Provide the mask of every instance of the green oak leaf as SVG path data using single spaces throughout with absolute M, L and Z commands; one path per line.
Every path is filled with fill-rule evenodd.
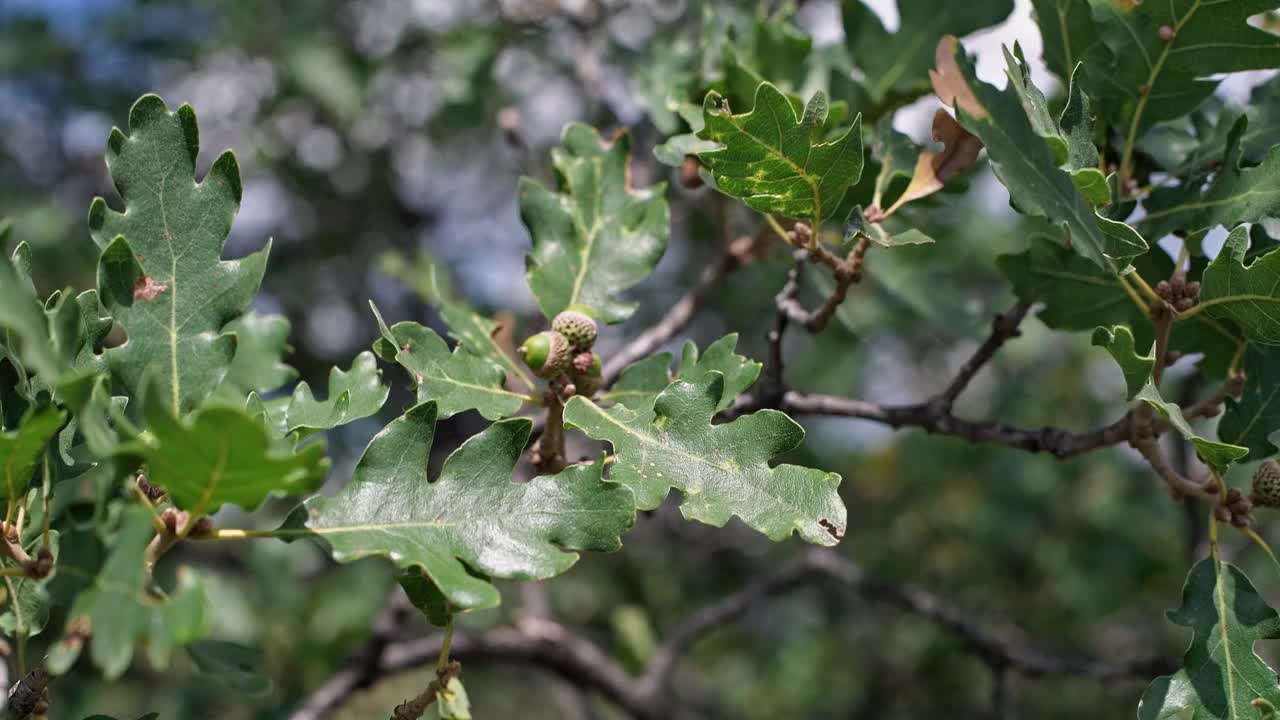
M 1121 369 L 1126 382 L 1127 392 L 1126 398 L 1131 400 L 1140 392 L 1151 376 L 1154 365 L 1154 355 L 1150 350 L 1147 356 L 1138 355 L 1134 336 L 1129 326 L 1118 325 L 1111 327 L 1097 327 L 1092 335 L 1092 345 L 1104 348 L 1109 352 Z
M 1224 475 L 1228 466 L 1233 462 L 1242 458 L 1250 452 L 1248 448 L 1232 444 L 1210 440 L 1198 434 L 1190 425 L 1184 417 L 1180 406 L 1163 400 L 1157 388 L 1149 379 L 1135 397 L 1146 402 L 1168 421 L 1173 428 L 1193 445 L 1200 459 L 1220 476 Z
M 659 162 L 672 167 L 679 167 L 688 156 L 696 156 L 701 153 L 717 149 L 719 144 L 709 140 L 703 140 L 697 136 L 697 132 L 701 130 L 702 123 L 700 119 L 697 126 L 691 132 L 672 136 L 664 143 L 654 146 L 654 156 Z
M 1275 144 L 1280 143 L 1280 75 L 1257 86 L 1252 90 L 1248 104 L 1242 107 L 1224 104 L 1215 97 L 1206 100 L 1187 118 L 1159 125 L 1148 132 L 1139 147 L 1144 152 L 1151 155 L 1162 168 L 1181 178 L 1195 179 L 1201 176 L 1226 154 L 1233 128 L 1243 115 L 1247 120 L 1247 126 L 1239 137 L 1240 165 L 1251 166 L 1260 163 Z
M 718 372 L 708 372 L 696 383 L 676 381 L 657 396 L 652 413 L 638 413 L 619 405 L 605 410 L 586 398 L 571 397 L 564 410 L 564 420 L 593 438 L 612 443 L 616 457 L 608 479 L 633 489 L 638 509 L 655 509 L 674 487 L 684 495 L 681 511 L 686 518 L 721 527 L 734 515 L 775 541 L 785 539 L 794 532 L 810 543 L 834 546 L 844 534 L 847 513 L 837 491 L 840 475 L 788 464 L 769 467 L 773 456 L 799 446 L 805 431 L 785 414 L 774 410 L 761 410 L 718 426 L 710 423 L 724 395 L 724 377 Z
M 72 297 L 68 292 L 56 293 L 45 306 L 50 328 L 50 339 L 57 355 L 64 368 L 94 372 L 104 370 L 99 353 L 113 325 L 112 318 L 101 315 L 102 307 L 96 290 L 88 290 Z
M 31 371 L 44 378 L 49 383 L 55 382 L 66 368 L 58 356 L 53 345 L 48 321 L 41 304 L 35 295 L 26 272 L 17 269 L 24 256 L 29 263 L 29 249 L 25 244 L 19 246 L 11 259 L 0 257 L 0 327 L 8 330 L 7 346 L 17 349 L 16 357 Z M 0 226 L 0 246 L 4 245 L 11 225 L 3 222 Z
M 1038 316 L 1050 328 L 1076 331 L 1091 330 L 1100 325 L 1126 325 L 1131 328 L 1141 346 L 1149 346 L 1154 335 L 1148 318 L 1123 289 L 1118 278 L 1072 250 L 1043 236 L 1036 236 L 1027 251 L 1017 254 L 999 256 L 997 266 L 1010 282 L 1018 298 L 1024 301 L 1045 303 Z
M 1060 167 L 1049 147 L 1037 132 L 1024 109 L 1013 81 L 1002 91 L 977 79 L 972 64 L 953 37 L 946 37 L 938 47 L 939 69 L 932 72 L 936 94 L 943 102 L 956 107 L 957 117 L 965 128 L 980 138 L 986 147 L 996 175 L 1009 191 L 1011 202 L 1021 213 L 1044 217 L 1069 231 L 1072 248 L 1106 271 L 1121 272 L 1132 259 L 1149 251 L 1147 244 L 1135 230 L 1127 225 L 1098 215 L 1077 189 L 1071 175 Z
M 300 495 L 314 490 L 324 479 L 329 467 L 323 442 L 305 444 L 295 453 L 275 447 L 262 424 L 243 410 L 230 406 L 206 404 L 184 419 L 175 418 L 166 405 L 167 399 L 160 392 L 147 392 L 142 405 L 149 433 L 119 451 L 146 463 L 149 481 L 164 488 L 175 505 L 197 517 L 214 512 L 224 504 L 232 503 L 251 511 L 268 498 L 277 495 Z
M 411 264 L 397 253 L 385 253 L 380 260 L 380 268 L 413 289 L 438 310 L 449 330 L 449 334 L 464 348 L 473 354 L 493 361 L 531 390 L 535 389 L 535 384 L 522 364 L 497 342 L 495 336 L 501 328 L 500 323 L 477 312 L 466 303 L 453 295 L 451 281 L 439 262 L 424 253 L 420 253 L 415 264 Z M 376 307 L 371 304 L 377 317 L 381 318 Z
M 861 84 L 874 104 L 878 104 L 891 95 L 911 98 L 929 92 L 927 71 L 932 67 L 934 47 L 944 34 L 963 36 L 1001 22 L 1014 10 L 1013 0 L 985 0 L 981 2 L 936 2 L 932 0 L 896 0 L 900 27 L 894 34 L 887 31 L 874 11 L 861 0 L 843 0 L 842 11 L 846 49 L 862 77 Z
M 715 411 L 720 412 L 732 406 L 735 400 L 756 382 L 763 365 L 735 352 L 738 334 L 731 333 L 712 343 L 700 355 L 696 343 L 687 340 L 682 349 L 680 368 L 673 378 L 669 372 L 672 356 L 668 353 L 660 353 L 632 364 L 623 370 L 614 386 L 600 398 L 602 402 L 613 402 L 638 411 L 651 411 L 656 397 L 676 379 L 696 383 L 712 372 L 719 372 L 724 378 L 724 391 Z
M 382 329 L 382 337 L 375 345 L 375 351 L 385 359 L 394 359 L 412 375 L 417 391 L 417 402 L 435 401 L 441 419 L 475 408 L 482 416 L 493 420 L 514 415 L 530 397 L 507 390 L 505 386 L 506 374 L 501 367 L 487 359 L 467 352 L 458 346 L 451 353 L 444 340 L 432 330 L 417 323 L 405 321 Z
M 287 342 L 290 326 L 288 319 L 279 315 L 265 315 L 251 310 L 225 326 L 224 331 L 236 335 L 236 350 L 228 370 L 215 396 L 238 402 L 244 400 L 250 392 L 268 392 L 279 388 L 295 379 L 298 371 L 281 361 L 282 356 L 291 350 Z
M 139 505 L 125 508 L 110 553 L 99 571 L 70 567 L 58 567 L 59 572 L 85 575 L 94 579 L 77 597 L 69 613 L 68 628 L 87 621 L 90 628 L 91 658 L 106 678 L 113 680 L 121 676 L 130 665 L 136 644 L 145 638 L 151 664 L 158 669 L 164 669 L 173 650 L 203 636 L 209 623 L 207 603 L 202 585 L 189 568 L 179 568 L 177 588 L 168 596 L 149 586 L 145 563 L 146 548 L 154 535 L 151 514 Z M 47 668 L 57 674 L 64 674 L 79 656 L 82 643 L 64 636 L 45 660 Z
M 533 249 L 527 261 L 526 279 L 544 314 L 550 319 L 574 303 L 590 307 L 604 323 L 619 323 L 634 313 L 636 303 L 619 299 L 618 294 L 647 278 L 665 251 L 670 232 L 669 210 L 664 196 L 665 184 L 661 182 L 643 190 L 630 187 L 630 135 L 624 131 L 606 143 L 591 126 L 574 122 L 564 129 L 561 147 L 552 150 L 553 163 L 561 192 L 556 193 L 530 178 L 522 178 L 519 185 L 521 217 L 532 235 Z
M 397 576 L 397 580 L 412 604 L 422 612 L 432 624 L 438 627 L 445 627 L 454 615 L 455 608 L 431 579 L 418 570 L 411 570 Z
M 532 391 L 536 386 L 526 370 L 508 351 L 497 343 L 495 336 L 502 327 L 498 321 L 484 316 L 471 310 L 468 306 L 457 302 L 445 302 L 436 306 L 448 328 L 450 336 L 454 338 L 460 346 L 472 354 L 490 361 L 502 367 L 505 372 L 517 379 Z
M 882 223 L 873 223 L 868 220 L 862 206 L 854 206 L 845 218 L 843 244 L 850 248 L 858 236 L 865 236 L 880 247 L 894 247 L 921 244 L 933 244 L 935 240 L 918 229 L 912 228 L 895 234 L 884 228 Z M 924 187 L 924 194 L 916 194 L 913 190 L 916 186 L 913 178 L 913 183 L 901 194 L 896 202 L 904 202 L 931 194 L 935 190 Z M 822 292 L 829 292 L 829 288 L 824 288 Z M 835 285 L 822 281 L 824 285 Z M 922 161 L 920 167 L 926 166 Z
M 1258 69 L 1270 69 L 1280 65 L 1280 38 L 1247 24 L 1248 17 L 1274 9 L 1278 4 L 1271 0 L 1233 0 L 1222 2 L 1199 0 L 1169 0 L 1165 2 L 1142 2 L 1126 1 L 1092 2 L 1094 17 L 1102 38 L 1111 51 L 1112 63 L 1106 70 L 1107 89 L 1115 99 L 1106 104 L 1123 123 L 1129 143 L 1149 126 L 1187 114 L 1214 92 L 1220 80 L 1207 78 L 1215 74 Z M 1167 41 L 1160 35 L 1162 26 L 1174 31 Z
M 719 191 L 738 198 L 759 211 L 807 221 L 815 228 L 835 213 L 849 187 L 860 178 L 863 167 L 860 116 L 855 118 L 851 127 L 840 136 L 827 142 L 814 142 L 812 129 L 822 121 L 804 122 L 783 93 L 768 82 L 758 85 L 752 110 L 735 115 L 716 91 L 707 94 L 703 107 L 704 126 L 698 137 L 719 143 L 718 149 L 698 153 L 698 157 L 709 169 Z M 809 105 L 825 103 L 825 96 L 814 96 Z
M 1031 79 L 1031 70 L 1023 55 L 1020 43 L 1015 43 L 1013 53 L 1007 47 L 1001 46 L 1006 64 L 1006 75 L 1009 79 L 1009 87 L 1016 95 L 1030 124 L 1036 133 L 1041 136 L 1051 152 L 1053 158 L 1058 165 L 1066 164 L 1068 157 L 1068 142 L 1049 108 L 1048 100 Z
M 1243 368 L 1246 379 L 1240 399 L 1228 397 L 1225 402 L 1225 409 L 1217 429 L 1219 439 L 1224 442 L 1249 447 L 1249 460 L 1260 460 L 1275 455 L 1279 450 L 1268 437 L 1280 428 L 1280 347 L 1250 345 L 1243 356 Z
M 1280 253 L 1273 250 L 1245 264 L 1250 244 L 1250 235 L 1247 227 L 1239 226 L 1229 234 L 1222 249 L 1204 271 L 1201 282 L 1200 305 L 1208 316 L 1232 321 L 1240 327 L 1246 339 L 1266 345 L 1280 345 Z
M 62 428 L 66 419 L 66 412 L 51 408 L 46 408 L 39 410 L 28 410 L 15 430 L 11 432 L 0 432 L 0 473 L 4 482 L 0 487 L 0 499 L 20 503 L 26 495 L 37 466 L 45 455 L 48 445 Z
M 1096 67 L 1110 62 L 1111 54 L 1102 41 L 1100 31 L 1093 19 L 1090 0 L 1031 0 L 1037 24 L 1042 37 L 1044 60 L 1049 69 L 1065 81 L 1072 77 L 1082 63 L 1087 74 Z
M 287 432 L 302 430 L 304 434 L 333 428 L 378 413 L 390 393 L 390 387 L 381 382 L 381 373 L 373 352 L 363 351 L 353 360 L 350 370 L 344 371 L 334 366 L 330 371 L 327 399 L 323 401 L 316 400 L 308 384 L 304 381 L 296 386 L 285 412 Z
M 1231 720 L 1266 717 L 1253 703 L 1256 699 L 1280 706 L 1280 690 L 1276 674 L 1254 651 L 1255 642 L 1280 638 L 1280 615 L 1264 601 L 1243 571 L 1232 565 L 1209 557 L 1197 562 L 1188 575 L 1182 597 L 1182 607 L 1168 612 L 1170 622 L 1193 629 L 1193 637 L 1184 655 L 1182 668 L 1172 675 L 1159 677 L 1150 684 L 1141 698 L 1137 713 L 1139 720 L 1171 720 L 1178 718 L 1201 720 Z
M 532 422 L 524 418 L 501 420 L 466 441 L 447 458 L 436 481 L 429 481 L 428 468 L 436 420 L 436 404 L 428 402 L 415 406 L 385 427 L 370 443 L 355 470 L 352 482 L 335 497 L 315 497 L 305 503 L 307 531 L 327 541 L 336 560 L 346 562 L 373 555 L 387 556 L 400 568 L 421 570 L 459 611 L 497 606 L 500 594 L 487 578 L 544 579 L 564 572 L 578 560 L 574 550 L 617 550 L 621 534 L 634 523 L 635 511 L 630 491 L 601 481 L 601 463 L 574 465 L 554 476 L 540 476 L 527 483 L 514 483 L 512 473 L 531 432 Z
M 240 202 L 242 188 L 237 161 L 229 150 L 218 157 L 201 183 L 193 180 L 198 148 L 198 131 L 194 112 L 187 104 L 171 113 L 158 95 L 145 95 L 135 103 L 129 114 L 130 135 L 113 128 L 106 153 L 111 176 L 124 201 L 125 212 L 110 209 L 102 198 L 96 198 L 89 209 L 91 237 L 103 248 L 98 271 L 99 292 L 104 306 L 128 333 L 128 341 L 105 352 L 106 361 L 113 373 L 134 396 L 142 390 L 145 374 L 157 367 L 156 378 L 173 414 L 185 413 L 207 398 L 223 380 L 235 354 L 236 338 L 225 326 L 247 309 L 258 289 L 271 245 L 241 260 L 222 260 L 222 247 Z
M 1248 125 L 1247 117 L 1241 116 L 1231 129 L 1221 165 L 1210 184 L 1202 192 L 1200 183 L 1187 183 L 1177 187 L 1157 190 L 1143 203 L 1148 212 L 1138 225 L 1153 238 L 1175 232 L 1191 235 L 1218 225 L 1232 228 L 1241 223 L 1255 222 L 1280 215 L 1280 147 L 1273 147 L 1257 167 L 1242 168 L 1242 141 Z
M 618 379 L 609 390 L 600 396 L 601 402 L 611 402 L 638 411 L 650 409 L 658 394 L 670 384 L 673 380 L 670 370 L 672 359 L 671 353 L 662 352 L 633 363 L 622 370 Z
M 1049 327 L 1060 330 L 1077 331 L 1092 330 L 1099 325 L 1127 325 L 1133 332 L 1137 347 L 1149 347 L 1155 337 L 1149 317 L 1123 289 L 1117 276 L 1103 270 L 1072 251 L 1043 236 L 1036 236 L 1026 252 L 998 257 L 997 265 L 1010 282 L 1018 299 L 1045 304 L 1037 317 Z M 1178 322 L 1171 336 L 1170 349 L 1185 353 L 1203 353 L 1199 364 L 1209 377 L 1225 378 L 1241 341 L 1233 322 L 1209 317 L 1202 313 Z M 1153 252 L 1135 259 L 1134 267 L 1144 278 L 1168 278 L 1173 270 L 1173 260 L 1163 252 Z
M 723 390 L 715 412 L 722 411 L 733 405 L 735 399 L 755 383 L 763 367 L 761 363 L 734 353 L 738 338 L 738 333 L 731 333 L 712 343 L 700 354 L 694 341 L 686 341 L 683 347 L 680 368 L 677 379 L 692 383 L 699 383 L 711 373 L 719 373 L 723 380 Z
M 893 126 L 893 115 L 885 115 L 876 125 L 875 133 L 871 143 L 873 153 L 881 165 L 875 180 L 874 191 L 871 206 L 882 208 L 890 207 L 892 201 L 890 197 L 891 190 L 902 183 L 894 183 L 900 178 L 910 179 L 914 174 L 921 149 L 914 144 L 908 136 L 895 130 Z
M 1070 79 L 1067 102 L 1059 116 L 1057 125 L 1066 143 L 1067 156 L 1066 165 L 1077 188 L 1089 204 L 1095 208 L 1111 204 L 1111 191 L 1106 177 L 1099 167 L 1099 154 L 1094 142 L 1094 126 L 1090 100 L 1083 90 L 1081 80 L 1082 66 L 1077 66 Z

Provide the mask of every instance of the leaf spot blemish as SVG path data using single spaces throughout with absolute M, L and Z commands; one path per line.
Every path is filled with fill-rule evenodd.
M 133 289 L 133 299 L 140 300 L 149 302 L 154 300 L 162 293 L 169 288 L 169 284 L 155 281 L 150 275 L 145 275 L 135 282 Z
M 821 518 L 818 523 L 827 533 L 837 540 L 843 539 L 845 533 L 830 520 L 826 518 Z

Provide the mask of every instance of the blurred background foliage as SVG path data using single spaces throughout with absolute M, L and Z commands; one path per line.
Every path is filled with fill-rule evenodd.
M 292 319 L 292 362 L 313 383 L 375 339 L 369 298 L 392 320 L 411 318 L 444 329 L 414 285 L 424 261 L 447 271 L 457 292 L 485 311 L 510 311 L 521 334 L 542 323 L 521 276 L 529 237 L 519 221 L 514 187 L 520 174 L 549 179 L 549 150 L 572 119 L 635 133 L 635 184 L 669 179 L 674 238 L 657 274 L 632 293 L 642 310 L 600 341 L 602 355 L 656 319 L 718 254 L 719 238 L 753 233 L 760 217 L 703 189 L 686 190 L 650 151 L 670 134 L 686 131 L 680 110 L 699 103 L 707 61 L 730 47 L 748 69 L 797 92 L 826 87 L 870 128 L 909 97 L 871 97 L 840 68 L 848 56 L 836 2 L 804 2 L 793 15 L 771 3 L 587 0 L 305 0 L 4 0 L 0 2 L 0 212 L 34 248 L 41 289 L 92 286 L 96 252 L 83 222 L 92 195 L 114 196 L 101 156 L 107 133 L 143 91 L 197 108 L 205 168 L 222 146 L 236 149 L 245 178 L 244 202 L 226 251 L 236 257 L 276 240 L 260 304 Z M 1170 501 L 1158 480 L 1124 449 L 1110 449 L 1067 462 L 843 419 L 809 421 L 809 441 L 788 459 L 840 472 L 851 525 L 841 551 L 878 574 L 935 591 L 987 623 L 1061 652 L 1120 658 L 1180 651 L 1187 633 L 1164 622 L 1202 532 L 1202 521 Z M 991 675 L 948 634 L 929 624 L 821 586 L 783 596 L 696 646 L 677 679 L 677 694 L 697 718 L 982 718 L 988 711 Z M 963 360 L 1012 298 L 994 263 L 998 254 L 1021 251 L 1036 228 L 1010 211 L 986 167 L 961 187 L 901 213 L 939 242 L 871 253 L 868 273 L 824 335 L 789 335 L 788 381 L 796 388 L 893 402 L 926 398 Z M 280 719 L 364 638 L 392 583 L 378 560 L 335 566 L 309 545 L 263 542 L 174 553 L 204 572 L 215 614 L 212 638 L 260 647 L 259 665 L 272 686 L 220 687 L 185 660 L 159 678 L 140 665 L 121 681 L 106 685 L 89 673 L 59 686 L 54 719 L 158 711 L 161 718 Z M 619 554 L 589 557 L 547 589 L 556 616 L 638 667 L 665 628 L 795 553 L 796 540 L 775 545 L 735 522 L 723 530 L 685 523 L 669 505 L 642 518 Z M 1032 318 L 965 398 L 960 413 L 1032 426 L 1094 427 L 1118 417 L 1123 384 L 1117 367 L 1082 334 L 1051 333 Z M 472 662 L 465 671 L 477 718 L 618 718 L 605 702 L 522 666 Z M 774 299 L 790 261 L 782 247 L 734 275 L 686 334 L 701 343 L 738 331 L 742 351 L 762 360 Z M 1014 689 L 1027 717 L 1132 718 L 1141 683 L 1017 678 Z M 425 684 L 425 669 L 372 687 L 350 700 L 341 718 L 379 717 Z M 1040 54 L 1028 3 L 1019 3 L 1011 19 L 978 38 L 977 47 L 1020 40 L 1030 58 Z M 332 438 L 335 488 L 384 418 L 355 424 Z M 896 126 L 922 142 L 935 102 L 929 98 L 898 112 Z M 466 617 L 464 628 L 503 624 L 520 608 L 520 594 L 509 587 L 503 609 Z M 470 412 L 441 425 L 443 451 L 484 425 Z M 1278 590 L 1275 574 L 1250 553 L 1240 557 L 1266 594 Z M 408 400 L 398 369 L 390 369 L 400 388 L 383 413 L 389 417 Z M 219 524 L 268 523 L 266 518 L 221 519 Z M 856 192 L 865 203 L 874 166 Z M 893 3 L 869 3 L 892 20 Z M 992 78 L 989 51 L 979 69 Z

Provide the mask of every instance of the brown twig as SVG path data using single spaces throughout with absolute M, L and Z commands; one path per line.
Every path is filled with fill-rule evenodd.
M 950 384 L 936 398 L 950 407 L 982 368 L 993 358 L 995 354 L 1007 341 L 1020 335 L 1019 326 L 1030 308 L 1030 303 L 1020 301 L 1007 311 L 995 316 L 990 333 L 987 338 L 964 364 Z
M 870 239 L 864 236 L 858 241 L 845 258 L 841 259 L 819 244 L 814 248 L 799 250 L 796 254 L 796 264 L 788 278 L 788 284 L 798 284 L 800 265 L 806 262 L 826 265 L 832 271 L 835 285 L 818 309 L 809 311 L 795 298 L 795 293 L 779 293 L 777 306 L 780 313 L 785 313 L 790 320 L 802 325 L 810 332 L 815 333 L 824 329 L 846 298 L 851 287 L 861 280 L 865 257 L 871 245 Z M 803 225 L 797 224 L 797 229 Z
M 341 706 L 355 690 L 366 687 L 387 673 L 383 665 L 384 652 L 401 631 L 410 616 L 411 606 L 404 602 L 404 596 L 398 592 L 393 594 L 372 624 L 372 631 L 369 637 L 325 683 L 310 694 L 305 702 L 290 716 L 290 720 L 325 720 L 334 709 Z M 435 648 L 439 651 L 439 638 Z
M 609 388 L 627 366 L 654 353 L 661 346 L 688 326 L 697 311 L 719 288 L 727 276 L 744 264 L 747 258 L 744 250 L 730 248 L 717 262 L 704 270 L 696 285 L 672 305 L 663 317 L 610 356 L 602 371 L 602 388 Z
M 1111 424 L 1092 431 L 1078 432 L 1051 426 L 1033 429 L 1021 428 L 994 421 L 974 421 L 956 417 L 952 408 L 954 401 L 1006 341 L 1018 336 L 1018 327 L 1030 307 L 1021 302 L 994 318 L 990 335 L 964 364 L 946 388 L 926 402 L 900 405 L 885 405 L 869 401 L 834 396 L 786 391 L 779 394 L 767 388 L 760 393 L 741 397 L 727 413 L 733 417 L 759 408 L 770 407 L 797 414 L 843 416 L 878 422 L 894 428 L 916 427 L 931 433 L 955 436 L 972 442 L 996 444 L 1035 453 L 1046 452 L 1061 458 L 1074 456 L 1099 448 L 1127 442 L 1131 434 L 1132 412 Z M 777 358 L 770 358 L 774 367 L 781 366 Z
M 934 595 L 866 574 L 861 568 L 830 550 L 808 550 L 802 557 L 690 615 L 667 635 L 646 671 L 638 678 L 627 673 L 611 656 L 594 643 L 547 619 L 523 623 L 521 628 L 502 627 L 477 635 L 456 634 L 452 639 L 451 655 L 468 659 L 528 663 L 550 671 L 579 686 L 594 689 L 635 718 L 654 720 L 671 718 L 671 686 L 680 659 L 700 639 L 785 591 L 819 582 L 831 582 L 870 601 L 895 608 L 935 624 L 956 635 L 967 649 L 992 667 L 1027 676 L 1072 675 L 1103 679 L 1145 678 L 1172 671 L 1174 664 L 1159 656 L 1116 662 L 1050 652 L 1016 641 L 990 629 Z M 387 644 L 373 666 L 377 677 L 436 662 L 442 636 L 433 636 Z M 351 675 L 339 673 L 322 686 L 291 720 L 319 720 L 356 686 Z M 326 698 L 327 704 L 314 701 L 318 697 Z
M 554 386 L 543 395 L 546 411 L 541 433 L 536 441 L 532 455 L 532 462 L 539 472 L 550 475 L 560 472 L 566 466 L 565 447 L 565 436 L 563 418 L 563 402 L 560 397 L 558 387 Z
M 775 403 L 785 389 L 784 372 L 783 340 L 790 318 L 790 306 L 794 304 L 803 315 L 803 309 L 796 298 L 799 290 L 800 273 L 804 262 L 799 257 L 789 272 L 783 287 L 775 297 L 776 310 L 773 324 L 768 336 L 769 355 L 768 360 L 768 370 L 763 392 L 767 394 L 771 403 Z M 798 257 L 806 251 L 797 251 Z
M 915 427 L 930 433 L 957 437 L 970 442 L 999 445 L 1034 453 L 1044 452 L 1062 458 L 1083 454 L 1099 448 L 1120 444 L 1129 440 L 1131 415 L 1127 414 L 1111 424 L 1090 431 L 1078 432 L 1058 427 L 1022 428 L 995 421 L 975 421 L 957 417 L 941 404 L 932 402 L 903 405 L 884 405 L 868 401 L 820 394 L 807 394 L 787 390 L 776 408 L 792 414 L 838 416 L 862 419 L 887 425 L 893 428 Z M 767 406 L 759 396 L 742 396 L 728 413 L 734 416 Z
M 428 708 L 436 702 L 439 692 L 447 687 L 450 680 L 458 676 L 461 672 L 461 664 L 455 661 L 447 662 L 444 667 L 437 669 L 436 676 L 418 696 L 399 705 L 393 710 L 391 720 L 420 720 Z

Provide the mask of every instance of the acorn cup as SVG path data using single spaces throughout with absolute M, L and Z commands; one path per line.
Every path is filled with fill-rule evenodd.
M 598 337 L 598 326 L 589 309 L 580 305 L 571 305 L 570 307 L 556 315 L 551 324 L 552 331 L 560 333 L 568 342 L 575 353 L 590 351 Z
M 1268 460 L 1260 465 L 1253 475 L 1251 499 L 1254 505 L 1271 508 L 1280 508 L 1280 464 L 1273 460 Z
M 517 350 L 525 364 L 539 377 L 553 379 L 565 373 L 570 368 L 573 354 L 569 343 L 561 333 L 552 330 L 538 333 L 526 339 Z

